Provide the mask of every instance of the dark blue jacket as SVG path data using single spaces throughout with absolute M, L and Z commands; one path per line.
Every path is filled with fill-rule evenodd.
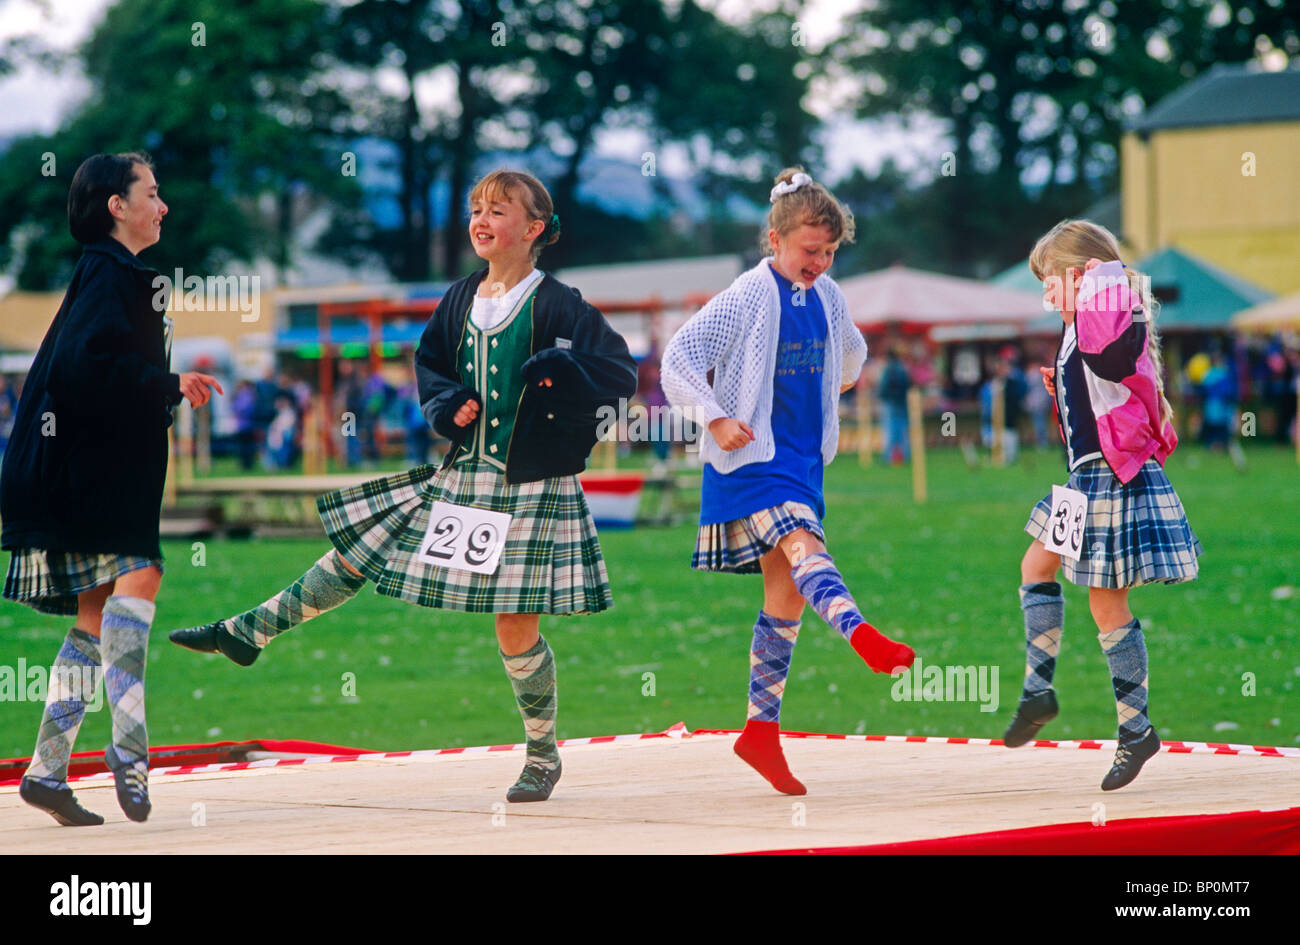
M 506 462 L 505 479 L 514 484 L 581 472 L 597 439 L 601 405 L 613 406 L 636 393 L 637 367 L 623 339 L 596 308 L 583 300 L 577 290 L 545 274 L 537 289 L 533 307 L 532 356 L 519 368 L 526 381 Z M 421 409 L 433 429 L 457 446 L 474 431 L 477 418 L 464 428 L 455 426 L 453 419 L 460 407 L 479 394 L 461 383 L 456 367 L 463 330 L 478 286 L 487 271 L 481 270 L 453 284 L 441 300 L 423 334 L 414 359 Z M 556 338 L 571 340 L 571 349 L 556 348 Z M 543 377 L 553 378 L 553 387 L 537 387 Z M 457 449 L 449 449 L 444 468 L 454 459 Z
M 159 514 L 168 459 L 167 431 L 172 409 L 181 399 L 178 374 L 171 373 L 165 348 L 163 311 L 155 306 L 155 272 L 113 238 L 85 246 L 61 306 L 45 336 L 24 385 L 13 432 L 0 473 L 0 543 L 5 549 L 36 548 L 54 551 L 121 554 L 159 557 Z

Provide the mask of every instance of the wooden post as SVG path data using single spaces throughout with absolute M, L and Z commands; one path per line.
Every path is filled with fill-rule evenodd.
M 907 396 L 914 500 L 919 504 L 924 504 L 927 500 L 927 487 L 925 453 L 925 438 L 922 409 L 922 395 L 920 389 L 915 386 L 909 389 Z
M 309 404 L 304 416 L 302 436 L 303 452 L 303 475 L 319 475 L 324 473 L 324 458 L 321 439 L 321 424 L 324 408 L 324 397 L 318 394 Z
M 193 482 L 194 476 L 193 438 L 194 412 L 188 400 L 182 400 L 176 413 L 173 427 L 177 428 L 178 466 L 178 479 L 180 483 L 189 484 Z
M 860 381 L 856 397 L 859 463 L 863 467 L 870 467 L 873 461 L 871 414 L 871 398 L 869 384 Z
M 211 443 L 212 414 L 213 408 L 211 399 L 207 406 L 196 411 L 195 415 L 197 427 L 196 442 L 196 470 L 201 475 L 210 475 L 212 470 Z
M 169 460 L 165 480 L 163 502 L 164 507 L 171 508 L 175 507 L 177 503 L 176 461 L 177 455 L 176 426 L 175 419 L 168 429 L 168 442 Z
M 1005 443 L 1005 380 L 1000 378 L 993 381 L 992 394 L 992 462 L 994 467 L 1004 467 L 1006 458 Z

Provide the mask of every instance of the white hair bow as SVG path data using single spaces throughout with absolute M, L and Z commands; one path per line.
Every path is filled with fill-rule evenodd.
M 801 172 L 797 172 L 789 182 L 781 182 L 776 184 L 772 189 L 770 193 L 770 203 L 775 203 L 776 199 L 781 196 L 796 191 L 802 187 L 813 183 L 812 178 L 808 174 Z

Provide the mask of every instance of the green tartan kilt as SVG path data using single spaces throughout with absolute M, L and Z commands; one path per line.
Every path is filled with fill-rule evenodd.
M 471 612 L 573 614 L 601 612 L 612 605 L 612 596 L 594 525 L 578 479 L 573 475 L 511 485 L 498 469 L 480 461 L 469 461 L 441 471 L 429 464 L 318 497 L 317 505 L 326 533 L 341 555 L 375 585 L 377 592 L 423 606 Z M 513 515 L 496 572 L 490 575 L 435 566 L 418 558 L 435 501 L 475 507 Z

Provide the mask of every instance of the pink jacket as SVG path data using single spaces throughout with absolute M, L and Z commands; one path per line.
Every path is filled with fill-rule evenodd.
M 1127 275 L 1120 261 L 1103 263 L 1084 274 L 1077 294 L 1075 326 L 1090 402 L 1094 412 L 1101 449 L 1109 466 L 1122 483 L 1129 482 L 1152 456 L 1162 465 L 1178 444 L 1172 425 L 1161 420 L 1160 396 L 1157 376 L 1147 349 L 1146 317 L 1140 306 L 1140 298 L 1130 289 Z

